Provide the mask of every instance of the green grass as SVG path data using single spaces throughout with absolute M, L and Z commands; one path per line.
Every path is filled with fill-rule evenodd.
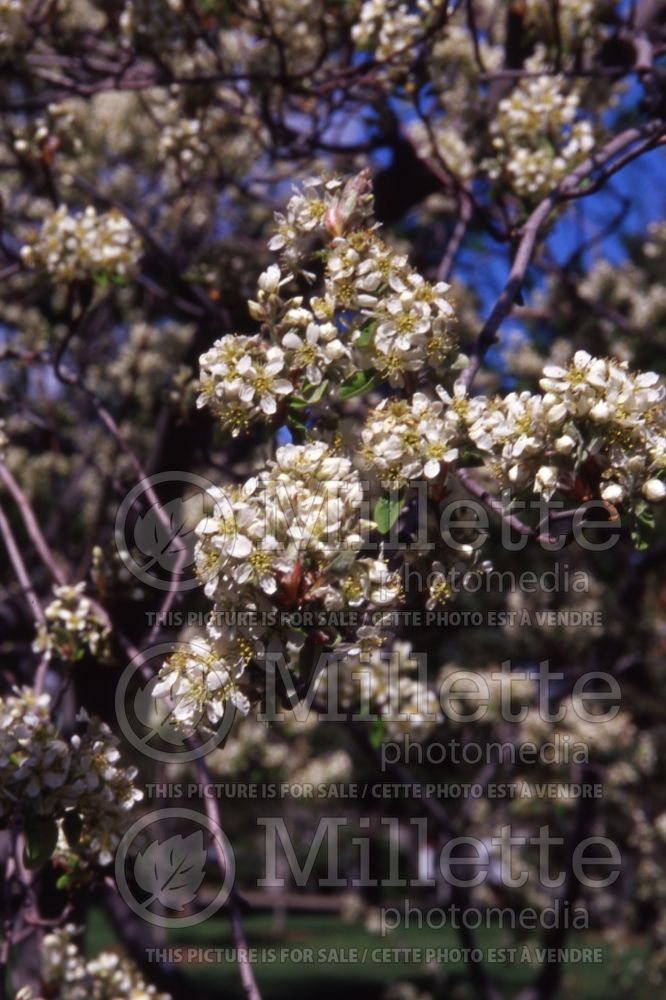
M 352 1000 L 357 997 L 367 1000 L 378 1000 L 388 984 L 403 979 L 420 984 L 438 998 L 448 998 L 451 979 L 461 978 L 466 970 L 463 962 L 434 963 L 429 969 L 421 962 L 394 956 L 373 955 L 376 949 L 420 949 L 423 956 L 427 949 L 455 949 L 459 944 L 455 931 L 411 928 L 398 930 L 384 937 L 370 933 L 358 924 L 346 923 L 329 916 L 295 915 L 289 917 L 285 934 L 275 937 L 270 915 L 253 915 L 244 920 L 249 946 L 258 949 L 275 949 L 279 960 L 255 961 L 255 972 L 265 1000 Z M 616 995 L 617 966 L 612 962 L 613 948 L 592 932 L 571 932 L 567 947 L 594 947 L 603 949 L 603 961 L 598 964 L 576 963 L 565 967 L 565 983 L 560 995 L 567 1000 L 605 1000 Z M 203 963 L 195 961 L 181 966 L 192 980 L 194 997 L 198 988 L 230 1000 L 243 1000 L 237 967 L 230 958 L 220 962 L 214 959 Z M 228 919 L 220 917 L 170 936 L 172 947 L 230 949 L 233 945 Z M 535 967 L 520 960 L 499 962 L 488 966 L 489 974 L 507 997 L 534 978 Z M 518 960 L 523 943 L 509 931 L 483 930 L 477 933 L 478 944 L 484 950 L 511 946 L 518 949 Z M 88 947 L 91 954 L 114 943 L 112 934 L 99 913 L 93 913 L 89 924 Z M 639 941 L 627 949 L 623 964 L 643 951 Z M 312 952 L 312 961 L 298 961 L 298 951 Z M 638 987 L 633 993 L 634 1000 L 640 1000 L 643 995 Z

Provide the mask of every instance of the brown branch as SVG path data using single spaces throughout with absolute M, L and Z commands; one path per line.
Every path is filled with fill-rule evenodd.
M 0 531 L 16 576 L 36 620 L 41 624 L 45 624 L 46 620 L 40 601 L 35 592 L 8 520 L 0 506 Z
M 587 158 L 560 183 L 533 211 L 522 228 L 517 250 L 507 281 L 478 337 L 470 364 L 461 377 L 461 382 L 469 389 L 490 347 L 496 342 L 498 330 L 505 318 L 511 313 L 531 262 L 542 227 L 554 209 L 564 200 L 586 196 L 597 188 L 593 186 L 582 189 L 581 184 L 599 169 L 604 167 L 603 180 L 659 142 L 666 132 L 666 122 L 659 118 L 643 126 L 628 128 L 617 135 L 596 152 Z M 613 166 L 609 165 L 616 157 L 620 157 Z

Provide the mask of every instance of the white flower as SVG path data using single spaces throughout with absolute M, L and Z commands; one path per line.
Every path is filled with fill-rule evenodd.
M 418 391 L 410 401 L 399 399 L 386 399 L 369 413 L 362 434 L 362 447 L 361 456 L 365 466 L 373 471 L 382 482 L 402 486 L 420 477 L 432 479 L 439 475 L 440 471 L 458 458 L 457 442 L 460 437 L 459 419 L 455 408 L 445 410 L 443 400 L 432 400 Z
M 601 489 L 601 495 L 602 499 L 614 505 L 620 504 L 624 497 L 624 492 L 621 486 L 616 483 L 610 483 Z
M 331 323 L 321 325 L 309 321 L 304 337 L 297 334 L 295 330 L 290 330 L 282 337 L 282 345 L 287 353 L 289 370 L 304 370 L 308 383 L 319 386 L 331 365 L 340 360 L 351 356 L 349 348 L 339 339 L 337 328 Z
M 161 668 L 158 682 L 151 693 L 157 698 L 164 698 L 167 702 L 176 725 L 187 734 L 217 726 L 224 716 L 226 704 L 231 705 L 245 715 L 249 712 L 250 705 L 248 699 L 238 688 L 238 682 L 242 676 L 251 651 L 249 645 L 243 642 L 241 637 L 227 631 L 216 639 L 200 638 L 173 653 Z
M 650 479 L 642 486 L 642 491 L 645 498 L 652 502 L 661 502 L 666 496 L 666 485 L 662 480 L 654 479 Z
M 534 491 L 543 493 L 549 495 L 553 492 L 557 484 L 558 474 L 558 469 L 554 466 L 541 466 L 538 470 L 536 474 L 534 486 Z
M 200 395 L 197 401 L 198 407 L 208 405 L 235 437 L 247 428 L 252 420 L 270 418 L 276 414 L 279 402 L 294 391 L 292 383 L 282 376 L 285 365 L 284 351 L 276 345 L 270 346 L 258 336 L 252 337 L 227 335 L 215 342 L 210 350 L 201 356 Z
M 289 612 L 311 608 L 333 610 L 379 605 L 401 599 L 400 582 L 381 559 L 373 560 L 360 555 L 365 538 L 373 523 L 363 518 L 364 494 L 359 475 L 348 458 L 336 453 L 323 442 L 304 445 L 286 445 L 277 449 L 275 460 L 265 470 L 245 484 L 213 492 L 215 512 L 202 520 L 197 529 L 200 541 L 196 554 L 198 573 L 204 581 L 207 596 L 214 600 L 216 613 L 235 620 L 241 611 L 250 611 L 255 625 L 233 635 L 209 627 L 209 637 L 224 644 L 218 658 L 236 682 L 248 663 L 262 658 L 268 649 L 298 649 L 306 639 L 303 631 L 297 633 L 289 623 Z M 191 704 L 204 704 L 202 695 Z M 165 674 L 163 679 L 171 684 L 172 678 Z

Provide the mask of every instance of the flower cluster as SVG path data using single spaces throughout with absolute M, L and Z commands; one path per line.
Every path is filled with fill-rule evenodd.
M 127 813 L 143 795 L 133 784 L 137 769 L 121 767 L 116 739 L 105 724 L 81 711 L 77 717 L 81 730 L 67 739 L 60 734 L 50 715 L 50 697 L 46 694 L 38 695 L 30 688 L 23 688 L 0 700 L 0 820 L 6 820 L 11 816 L 20 816 L 26 821 L 33 817 L 60 821 L 72 812 L 80 817 L 83 826 L 76 846 L 77 852 L 96 859 L 102 865 L 108 864 L 125 828 Z
M 589 121 L 578 118 L 581 97 L 575 89 L 566 94 L 565 82 L 561 75 L 545 75 L 523 79 L 508 96 L 500 102 L 497 116 L 491 127 L 496 158 L 486 164 L 490 178 L 496 179 L 503 175 L 516 193 L 524 198 L 533 198 L 547 193 L 587 154 L 594 144 L 593 130 Z
M 460 130 L 448 123 L 447 118 L 437 118 L 427 127 L 418 119 L 409 124 L 409 133 L 419 152 L 421 158 L 433 157 L 444 165 L 448 172 L 461 181 L 469 181 L 474 175 L 476 171 L 475 151 L 471 143 L 461 134 Z
M 159 679 L 152 692 L 154 697 L 167 699 L 172 704 L 172 718 L 177 728 L 186 733 L 193 733 L 198 727 L 205 728 L 216 727 L 222 719 L 229 704 L 246 716 L 250 707 L 248 699 L 237 687 L 236 682 L 243 673 L 245 662 L 241 649 L 233 649 L 231 643 L 206 637 L 201 637 L 173 653 L 160 670 Z
M 115 210 L 98 214 L 91 205 L 79 214 L 71 214 L 65 206 L 61 206 L 45 220 L 39 234 L 21 249 L 22 260 L 28 267 L 43 268 L 55 279 L 65 282 L 90 279 L 126 279 L 135 272 L 142 250 L 142 243 L 132 226 L 122 213 Z
M 229 701 L 245 713 L 248 704 L 236 685 L 253 683 L 245 674 L 246 666 L 271 652 L 295 654 L 315 632 L 317 643 L 334 642 L 338 633 L 325 628 L 308 628 L 306 611 L 377 607 L 395 602 L 401 595 L 400 582 L 381 558 L 362 557 L 366 531 L 375 525 L 362 517 L 364 495 L 359 475 L 348 458 L 338 455 L 324 442 L 308 445 L 287 445 L 277 449 L 275 458 L 260 475 L 239 486 L 209 490 L 216 510 L 198 524 L 197 568 L 207 595 L 216 603 L 208 631 L 209 640 L 198 644 L 192 657 L 171 658 L 161 669 L 159 693 L 176 701 L 175 717 L 183 726 L 217 723 Z
M 176 91 L 157 111 L 159 126 L 158 153 L 161 161 L 165 163 L 165 182 L 170 190 L 178 188 L 184 179 L 194 178 L 215 177 L 221 169 L 233 175 L 245 172 L 248 161 L 261 155 L 262 126 L 260 122 L 253 118 L 248 109 L 252 105 L 249 96 L 237 93 L 232 87 L 221 87 L 217 89 L 215 103 L 193 111 L 187 92 Z
M 352 37 L 360 49 L 375 49 L 375 56 L 380 63 L 390 60 L 400 59 L 410 62 L 414 57 L 414 48 L 425 36 L 436 12 L 446 5 L 442 0 L 418 0 L 414 6 L 398 0 L 365 0 L 361 8 L 358 21 L 352 28 Z
M 275 213 L 276 232 L 267 245 L 271 251 L 281 251 L 285 264 L 291 267 L 299 265 L 311 246 L 313 237 L 323 237 L 327 232 L 337 236 L 347 229 L 361 228 L 372 220 L 372 198 L 368 174 L 364 171 L 347 183 L 336 177 L 325 179 L 314 177 L 305 180 L 300 191 L 296 190 L 287 204 L 286 214 Z
M 171 1000 L 170 995 L 158 992 L 154 986 L 146 983 L 137 967 L 129 960 L 114 952 L 101 952 L 94 958 L 86 959 L 75 942 L 78 930 L 72 923 L 48 933 L 43 939 L 41 959 L 45 995 L 56 1000 L 112 1000 L 122 997 L 132 1000 Z
M 416 374 L 429 367 L 438 373 L 465 364 L 464 356 L 453 357 L 457 342 L 452 331 L 455 311 L 448 297 L 449 287 L 445 282 L 430 283 L 410 266 L 406 257 L 395 253 L 372 230 L 332 240 L 327 262 L 326 289 L 328 301 L 338 304 L 338 308 L 356 310 L 357 314 L 351 324 L 351 340 L 358 350 L 360 366 L 373 369 L 395 386 L 404 386 L 408 373 Z
M 34 643 L 34 650 L 46 653 L 49 657 L 56 655 L 67 661 L 78 659 L 87 651 L 96 656 L 103 656 L 109 636 L 109 629 L 90 599 L 85 594 L 85 583 L 80 583 L 73 586 L 65 585 L 53 587 L 55 598 L 45 609 L 46 623 L 39 626 L 38 633 Z
M 249 302 L 250 315 L 261 324 L 261 333 L 253 336 L 225 335 L 201 356 L 199 406 L 209 406 L 226 429 L 236 436 L 254 420 L 288 416 L 279 403 L 289 397 L 288 404 L 304 408 L 320 401 L 326 395 L 343 399 L 360 392 L 380 378 L 397 387 L 428 367 L 439 374 L 462 367 L 467 359 L 457 353 L 453 330 L 454 310 L 448 298 L 449 286 L 442 282 L 430 283 L 411 267 L 406 257 L 396 253 L 380 238 L 371 218 L 372 202 L 367 175 L 363 173 L 347 182 L 310 180 L 289 201 L 285 215 L 277 214 L 277 230 L 268 247 L 281 253 L 281 264 L 272 264 L 259 278 L 256 299 Z M 301 295 L 283 296 L 282 290 L 296 278 L 282 268 L 292 268 L 311 282 L 316 275 L 303 269 L 310 255 L 314 266 L 323 266 L 323 294 L 306 299 Z M 312 249 L 316 238 L 328 240 L 323 251 Z
M 480 450 L 494 454 L 503 474 L 515 486 L 524 487 L 534 475 L 534 490 L 550 496 L 556 489 L 577 493 L 582 499 L 599 495 L 612 504 L 629 504 L 641 497 L 654 502 L 666 498 L 666 485 L 662 479 L 666 464 L 666 410 L 664 406 L 665 389 L 655 372 L 631 374 L 626 363 L 593 357 L 584 351 L 577 351 L 568 367 L 546 365 L 540 384 L 543 394 L 511 393 L 502 399 L 491 400 L 470 427 L 470 436 Z
M 284 377 L 285 359 L 283 350 L 278 346 L 269 347 L 258 334 L 252 337 L 228 335 L 215 342 L 211 349 L 201 356 L 200 393 L 196 404 L 200 407 L 206 405 L 219 417 L 223 426 L 235 436 L 247 429 L 252 421 L 263 415 L 270 417 L 276 413 L 279 401 L 294 391 L 292 383 Z
M 418 391 L 409 401 L 397 398 L 385 400 L 369 412 L 362 433 L 362 459 L 383 483 L 396 487 L 406 486 L 410 481 L 423 477 L 434 480 L 449 463 L 458 459 L 458 449 L 455 445 L 460 436 L 461 412 L 468 401 L 462 396 L 456 397 L 454 405 L 444 410 L 444 401 L 431 399 Z

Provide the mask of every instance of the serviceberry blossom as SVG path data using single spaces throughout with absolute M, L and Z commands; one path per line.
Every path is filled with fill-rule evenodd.
M 579 118 L 580 94 L 576 88 L 567 90 L 564 78 L 557 74 L 525 78 L 518 83 L 509 96 L 500 101 L 497 116 L 490 127 L 497 156 L 485 164 L 490 177 L 496 179 L 503 175 L 517 194 L 528 199 L 546 194 L 585 157 L 594 145 L 594 133 L 590 121 Z M 539 69 L 541 60 L 538 53 L 536 58 L 528 62 L 527 68 Z
M 410 731 L 422 737 L 435 728 L 442 715 L 436 694 L 427 684 L 422 663 L 413 655 L 411 643 L 397 641 L 390 650 L 370 647 L 351 654 L 343 661 L 332 664 L 327 672 L 322 674 L 318 691 L 323 703 L 327 703 L 329 688 L 334 687 L 336 699 L 340 707 L 347 710 L 366 711 L 381 718 L 391 736 Z
M 211 492 L 218 513 L 203 520 L 197 528 L 201 543 L 197 553 L 198 567 L 208 596 L 223 604 L 236 607 L 263 603 L 267 600 L 296 605 L 306 599 L 311 587 L 322 585 L 321 572 L 329 568 L 332 586 L 344 589 L 371 522 L 362 517 L 364 495 L 358 472 L 347 458 L 336 454 L 323 441 L 303 446 L 287 445 L 277 449 L 275 460 L 269 463 L 266 470 L 240 487 Z M 340 553 L 350 554 L 342 573 L 329 567 Z M 367 560 L 359 560 L 363 576 L 369 579 L 370 565 Z
M 273 251 L 282 251 L 283 260 L 290 267 L 300 265 L 314 236 L 321 236 L 326 232 L 336 236 L 346 228 L 363 224 L 371 217 L 372 205 L 368 172 L 363 172 L 346 184 L 339 178 L 311 178 L 304 181 L 301 191 L 296 191 L 288 203 L 285 215 L 277 212 L 275 217 L 277 230 L 267 246 Z
M 89 716 L 82 709 L 77 717 L 80 731 L 67 738 L 60 734 L 50 715 L 50 695 L 35 693 L 31 688 L 22 688 L 0 700 L 0 820 L 6 821 L 11 817 L 41 817 L 60 820 L 70 811 L 76 812 L 83 822 L 77 851 L 103 865 L 110 863 L 112 854 L 127 826 L 127 813 L 143 795 L 134 785 L 137 770 L 120 766 L 116 739 L 106 724 Z
M 54 279 L 65 282 L 95 278 L 111 278 L 126 279 L 135 272 L 142 250 L 142 243 L 131 224 L 122 213 L 114 209 L 99 215 L 92 206 L 77 214 L 72 214 L 64 204 L 45 220 L 39 233 L 21 249 L 22 260 L 28 267 L 45 269 Z
M 631 373 L 626 362 L 594 357 L 584 351 L 577 351 L 568 367 L 546 364 L 540 383 L 543 395 L 525 391 L 486 401 L 486 406 L 469 428 L 470 437 L 478 448 L 493 455 L 502 474 L 511 485 L 523 488 L 533 480 L 534 491 L 550 496 L 558 489 L 587 498 L 599 496 L 613 504 L 631 504 L 642 497 L 656 503 L 666 495 L 663 479 L 666 468 L 666 390 L 656 372 Z
M 228 702 L 245 714 L 256 678 L 249 667 L 273 653 L 295 656 L 309 638 L 322 645 L 339 641 L 339 631 L 325 622 L 319 627 L 308 626 L 305 611 L 380 608 L 402 600 L 402 583 L 380 554 L 373 558 L 361 552 L 374 523 L 365 516 L 365 496 L 359 473 L 349 460 L 324 442 L 281 446 L 263 472 L 241 485 L 209 490 L 215 510 L 198 524 L 197 569 L 207 596 L 215 603 L 206 637 L 192 644 L 192 652 L 170 658 L 162 668 L 156 694 L 172 700 L 175 722 L 185 728 L 209 728 L 219 722 Z M 363 635 L 356 640 L 364 647 Z
M 358 21 L 352 28 L 352 37 L 360 49 L 375 49 L 375 56 L 380 64 L 396 59 L 409 63 L 414 57 L 414 48 L 424 38 L 429 26 L 440 10 L 446 6 L 444 0 L 418 0 L 414 6 L 398 0 L 365 0 L 361 8 Z
M 444 411 L 444 402 L 430 399 L 424 393 L 416 392 L 410 401 L 403 399 L 386 399 L 368 414 L 361 436 L 363 462 L 382 482 L 392 486 L 401 487 L 418 478 L 434 479 L 458 458 L 459 421 L 453 408 Z
M 252 318 L 261 325 L 261 332 L 251 336 L 226 334 L 201 356 L 199 406 L 208 406 L 226 430 L 236 437 L 255 421 L 288 421 L 288 405 L 306 406 L 326 399 L 344 398 L 349 379 L 384 380 L 398 388 L 427 368 L 441 376 L 464 366 L 468 361 L 457 351 L 454 310 L 446 282 L 427 282 L 409 263 L 382 240 L 372 219 L 373 202 L 368 175 L 364 172 L 350 179 L 309 180 L 289 201 L 286 214 L 276 214 L 277 230 L 268 247 L 281 253 L 281 262 L 272 264 L 258 278 L 256 297 L 247 303 Z M 298 277 L 312 283 L 316 273 L 304 269 L 310 265 L 322 273 L 323 293 L 308 297 L 293 292 Z
M 239 690 L 236 683 L 245 669 L 248 650 L 244 654 L 240 643 L 235 650 L 233 644 L 220 638 L 216 641 L 203 636 L 173 653 L 160 670 L 159 680 L 152 692 L 155 697 L 168 699 L 172 706 L 171 716 L 178 728 L 187 733 L 193 732 L 198 728 L 215 727 L 222 719 L 227 705 L 231 704 L 245 716 L 249 710 L 249 701 Z
M 153 986 L 145 982 L 138 968 L 129 959 L 111 951 L 104 951 L 87 960 L 74 941 L 80 930 L 74 924 L 67 924 L 45 935 L 41 947 L 41 971 L 44 984 L 45 995 L 54 1000 L 111 1000 L 122 997 L 132 1000 L 171 1000 L 170 994 L 160 992 Z M 29 991 L 24 994 L 23 1000 L 32 1000 L 34 995 Z
M 234 436 L 247 429 L 252 421 L 258 417 L 271 417 L 276 413 L 280 400 L 293 392 L 293 384 L 284 377 L 285 354 L 279 346 L 270 346 L 258 335 L 250 337 L 227 335 L 216 342 L 200 359 L 201 370 L 200 381 L 201 392 L 197 401 L 199 407 L 206 405 L 219 416 L 223 425 Z
M 96 656 L 103 655 L 109 638 L 109 628 L 85 593 L 86 584 L 83 582 L 72 586 L 64 585 L 53 587 L 55 598 L 45 609 L 46 624 L 40 625 L 33 647 L 37 651 L 46 653 L 50 657 L 56 655 L 65 660 L 71 661 L 77 659 L 87 651 Z

